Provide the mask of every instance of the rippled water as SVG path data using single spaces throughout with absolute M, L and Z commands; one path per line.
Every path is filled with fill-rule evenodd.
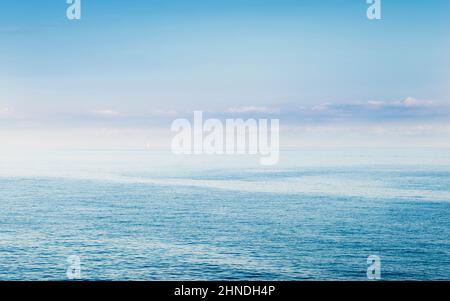
M 450 279 L 450 152 L 443 150 L 403 151 L 366 150 L 284 152 L 279 167 L 262 169 L 253 158 L 175 157 L 169 154 L 148 152 L 73 152 L 5 153 L 0 156 L 0 280 L 65 280 L 68 255 L 81 256 L 83 280 L 211 280 L 242 279 L 255 280 L 348 279 L 365 280 L 368 255 L 379 255 L 382 261 L 382 278 L 387 280 L 404 279 L 430 280 L 435 279 Z

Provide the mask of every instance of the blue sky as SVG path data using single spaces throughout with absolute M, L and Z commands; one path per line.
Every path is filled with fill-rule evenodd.
M 68 21 L 64 12 L 67 6 L 64 0 L 39 0 L 31 1 L 1 0 L 0 9 L 0 128 L 41 126 L 123 128 L 163 127 L 175 116 L 188 114 L 195 109 L 226 115 L 273 115 L 290 125 L 378 125 L 396 123 L 418 125 L 438 122 L 442 127 L 449 116 L 447 107 L 450 103 L 450 35 L 450 3 L 444 0 L 424 1 L 382 0 L 382 21 L 369 21 L 366 17 L 366 0 L 267 0 L 187 1 L 177 0 L 151 1 L 82 0 L 82 21 Z

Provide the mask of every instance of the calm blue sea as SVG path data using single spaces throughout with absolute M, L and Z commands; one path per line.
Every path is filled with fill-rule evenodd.
M 425 280 L 450 279 L 450 150 L 392 150 L 346 149 L 340 150 L 311 150 L 282 152 L 279 166 L 260 167 L 258 158 L 242 157 L 181 157 L 160 152 L 140 151 L 77 151 L 5 152 L 0 155 L 0 280 L 66 280 L 67 256 L 76 255 L 81 257 L 82 279 L 91 280 L 330 280 L 337 279 L 366 280 L 368 255 L 378 255 L 381 259 L 382 280 Z

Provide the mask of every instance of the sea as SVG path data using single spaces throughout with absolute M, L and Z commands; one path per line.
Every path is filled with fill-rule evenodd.
M 79 279 L 89 281 L 108 280 L 368 280 L 369 256 L 378 256 L 381 280 L 450 280 L 450 149 L 363 149 L 346 148 L 342 149 L 306 149 L 281 151 L 279 165 L 261 166 L 258 156 L 184 156 L 162 151 L 134 150 L 72 150 L 0 151 L 0 280 L 67 280 L 73 255 L 79 259 Z

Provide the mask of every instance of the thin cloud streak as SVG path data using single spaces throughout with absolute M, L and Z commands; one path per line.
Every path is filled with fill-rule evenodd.
M 221 109 L 198 108 L 174 110 L 173 108 L 164 108 L 134 109 L 130 107 L 128 111 L 121 111 L 110 108 L 96 109 L 86 111 L 70 112 L 66 111 L 62 112 L 55 111 L 49 112 L 21 112 L 21 122 L 25 121 L 29 124 L 35 123 L 52 125 L 56 123 L 74 127 L 92 125 L 122 127 L 146 127 L 151 125 L 166 126 L 177 118 L 192 118 L 193 111 L 200 110 L 204 112 L 205 118 L 241 118 L 245 119 L 254 118 L 275 118 L 280 119 L 281 123 L 287 125 L 319 125 L 336 126 L 345 124 L 364 125 L 405 124 L 419 125 L 425 123 L 444 123 L 450 120 L 450 106 L 445 104 L 439 104 L 429 100 L 422 100 L 409 97 L 402 100 L 394 101 L 374 101 L 346 103 L 342 102 L 335 103 L 329 102 L 317 105 L 303 106 L 292 104 L 283 105 L 278 107 L 245 105 L 240 107 L 234 107 Z M 8 107 L 0 108 L 0 118 L 4 119 L 18 116 L 18 112 Z

